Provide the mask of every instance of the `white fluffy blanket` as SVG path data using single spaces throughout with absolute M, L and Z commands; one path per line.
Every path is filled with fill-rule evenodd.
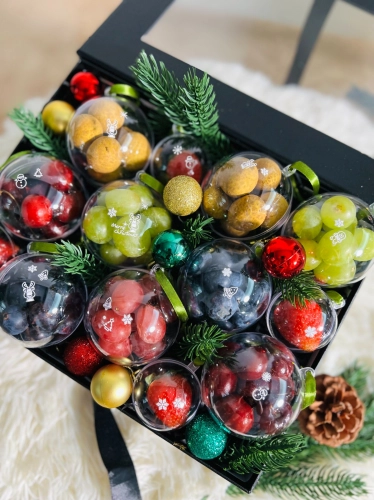
M 97 448 L 94 433 L 92 405 L 89 392 L 30 353 L 11 338 L 0 336 L 0 500 L 102 500 L 111 499 L 108 478 Z M 345 99 L 339 99 L 295 86 L 275 87 L 265 76 L 248 70 L 238 65 L 199 60 L 192 62 L 217 78 L 369 155 L 374 156 L 374 124 L 365 113 Z M 211 500 L 222 500 L 230 498 L 224 494 L 228 483 L 130 419 L 116 411 L 115 415 L 134 461 L 142 494 L 144 500 L 200 500 L 205 496 Z M 339 333 L 323 359 L 319 371 L 336 374 L 356 359 L 373 365 L 374 317 L 374 272 L 365 281 Z M 15 126 L 7 119 L 4 132 L 0 139 L 0 162 L 9 155 L 20 136 Z M 368 486 L 374 487 L 374 458 L 364 462 L 343 464 L 349 470 L 367 474 Z M 34 111 L 38 111 L 45 100 L 33 99 L 25 104 Z M 275 499 L 271 496 L 258 492 L 252 494 L 253 499 Z M 374 498 L 373 490 L 369 498 Z

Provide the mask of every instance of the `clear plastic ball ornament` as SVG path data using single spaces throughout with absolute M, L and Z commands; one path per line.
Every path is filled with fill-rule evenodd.
M 222 358 L 212 365 L 204 365 L 202 376 L 202 400 L 208 408 L 213 418 L 229 432 L 242 438 L 258 438 L 275 435 L 284 432 L 295 420 L 300 412 L 303 399 L 305 372 L 311 369 L 300 369 L 297 361 L 292 352 L 283 344 L 279 341 L 266 335 L 258 333 L 241 333 L 233 336 L 225 342 L 225 346 L 220 352 Z
M 208 179 L 203 182 L 204 192 L 202 206 L 203 211 L 206 215 L 215 219 L 212 228 L 214 232 L 222 237 L 233 237 L 239 240 L 252 241 L 269 237 L 279 229 L 286 220 L 290 210 L 292 199 L 292 185 L 284 170 L 278 162 L 264 154 L 252 152 L 241 152 L 234 155 L 223 163 L 221 162 L 213 169 Z
M 363 201 L 353 196 L 342 193 L 326 193 L 312 197 L 299 205 L 297 209 L 292 212 L 282 230 L 282 235 L 296 237 L 304 247 L 306 254 L 306 262 L 304 271 L 313 271 L 315 278 L 322 287 L 339 287 L 354 283 L 363 279 L 373 262 L 374 256 L 374 223 L 373 210 Z
M 86 285 L 80 275 L 66 274 L 60 266 L 54 265 L 54 256 L 45 254 L 25 254 L 15 258 L 6 265 L 0 274 L 0 329 L 4 332 L 18 340 L 26 347 L 43 347 L 59 343 L 67 339 L 76 329 L 83 318 L 87 297 Z
M 206 160 L 205 154 L 199 143 L 198 139 L 190 135 L 178 134 L 174 134 L 163 139 L 156 145 L 152 153 L 150 167 L 151 174 L 157 178 L 161 183 L 166 184 L 172 178 L 179 175 L 185 175 L 193 177 L 197 182 L 201 183 L 205 172 Z
M 67 237 L 79 227 L 81 215 L 86 199 L 85 189 L 79 177 L 75 171 L 68 163 L 43 154 L 36 153 L 22 155 L 9 163 L 0 173 L 0 218 L 5 228 L 11 233 L 20 238 L 30 241 L 53 241 L 57 239 Z
M 84 240 L 89 249 L 93 253 L 101 260 L 112 267 L 145 266 L 152 261 L 152 242 L 156 236 L 162 232 L 171 228 L 172 222 L 171 216 L 164 206 L 160 195 L 139 181 L 121 180 L 107 184 L 94 193 L 89 199 L 84 210 L 82 220 L 82 231 Z
M 5 266 L 7 262 L 16 256 L 20 250 L 20 249 L 12 240 L 7 232 L 0 226 L 0 271 L 4 265 Z
M 323 347 L 330 343 L 334 339 L 337 329 L 337 315 L 333 303 L 325 293 L 321 292 L 321 296 L 314 300 L 307 300 L 304 306 L 297 304 L 293 305 L 287 300 L 282 297 L 281 292 L 275 295 L 267 311 L 266 318 L 268 328 L 271 335 L 281 341 L 291 350 L 297 352 L 310 352 Z
M 145 115 L 137 106 L 128 100 L 117 97 L 101 97 L 87 101 L 79 107 L 69 123 L 67 134 L 67 145 L 71 159 L 75 166 L 85 173 L 87 179 L 97 184 L 104 184 L 121 178 L 133 178 L 137 171 L 147 168 L 153 144 L 153 132 Z
M 152 274 L 147 271 L 133 268 L 114 272 L 102 281 L 91 293 L 84 322 L 86 330 L 92 342 L 105 357 L 112 363 L 124 366 L 139 366 L 149 362 L 161 356 L 174 342 L 179 330 L 179 321 L 169 300 Z
M 200 246 L 192 252 L 181 272 L 178 284 L 181 299 L 187 310 L 190 320 L 199 322 L 206 321 L 212 325 L 217 325 L 222 329 L 229 332 L 235 332 L 243 330 L 254 324 L 265 312 L 270 302 L 272 292 L 271 279 L 263 270 L 262 264 L 247 245 L 236 241 L 225 239 L 218 239 Z
M 189 423 L 194 417 L 200 405 L 201 395 L 199 381 L 193 371 L 185 365 L 177 361 L 165 358 L 148 363 L 138 374 L 134 382 L 132 399 L 137 415 L 146 426 L 154 430 L 162 432 L 180 428 Z

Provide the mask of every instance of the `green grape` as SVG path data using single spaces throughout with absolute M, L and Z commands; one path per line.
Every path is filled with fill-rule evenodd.
M 300 239 L 298 240 L 302 245 L 306 254 L 306 260 L 305 265 L 303 271 L 309 271 L 314 269 L 321 263 L 321 259 L 319 258 L 318 251 L 318 243 L 312 240 Z
M 346 229 L 356 220 L 356 206 L 350 199 L 344 196 L 333 196 L 324 202 L 321 208 L 321 213 L 322 221 L 329 229 L 340 228 Z
M 103 191 L 102 191 L 98 194 L 96 203 L 97 205 L 106 206 L 105 200 L 107 192 Z
M 316 242 L 318 243 L 326 233 L 326 232 L 322 230 L 321 232 L 320 230 L 320 232 L 315 239 Z
M 326 233 L 321 239 L 318 244 L 318 255 L 326 263 L 334 265 L 338 265 L 346 263 L 353 259 L 353 235 L 349 231 L 342 229 L 344 230 L 332 230 Z
M 114 189 L 106 193 L 105 202 L 108 209 L 115 210 L 117 216 L 123 216 L 132 213 L 132 214 L 137 213 L 140 209 L 141 205 L 141 201 L 139 195 L 135 192 L 128 189 Z
M 153 238 L 162 232 L 170 229 L 172 225 L 172 221 L 170 213 L 164 208 L 158 207 L 151 207 L 141 213 L 145 216 L 150 220 L 152 224 L 150 229 L 151 237 Z
M 299 238 L 312 240 L 318 235 L 321 230 L 322 226 L 322 220 L 318 208 L 314 206 L 307 206 L 297 211 L 293 217 L 292 224 L 293 230 Z
M 106 243 L 100 246 L 100 254 L 103 260 L 108 264 L 114 266 L 118 266 L 124 264 L 127 259 L 125 255 L 124 255 L 113 245 L 109 243 Z
M 150 190 L 150 189 L 145 186 L 135 185 L 134 185 L 130 187 L 129 186 L 128 190 L 134 192 L 139 196 L 141 203 L 140 210 L 144 210 L 152 206 L 154 202 L 154 198 Z
M 151 237 L 150 233 L 151 221 L 141 214 L 133 215 L 135 214 L 128 214 L 118 220 L 115 226 L 113 234 L 113 242 L 118 250 L 128 257 L 139 257 L 148 251 L 151 245 Z
M 350 231 L 353 235 L 357 227 L 358 222 L 356 218 L 353 223 L 345 229 L 347 229 L 347 231 Z
M 95 243 L 100 244 L 106 243 L 112 239 L 113 229 L 111 225 L 112 221 L 107 212 L 108 212 L 107 208 L 103 206 L 94 206 L 87 212 L 84 218 L 83 223 L 83 229 L 85 233 L 87 238 Z
M 149 250 L 139 257 L 133 258 L 132 263 L 135 266 L 144 266 L 148 264 L 153 260 L 152 253 L 151 248 L 152 250 L 152 244 L 153 242 L 151 240 L 151 244 Z
M 368 261 L 374 259 L 374 231 L 366 228 L 357 228 L 354 233 L 354 260 L 359 261 Z
M 336 286 L 346 284 L 350 282 L 354 278 L 356 271 L 356 267 L 355 262 L 352 260 L 346 263 L 338 265 L 333 265 L 323 262 L 314 270 L 314 274 L 317 280 L 321 283 L 326 284 L 332 286 Z

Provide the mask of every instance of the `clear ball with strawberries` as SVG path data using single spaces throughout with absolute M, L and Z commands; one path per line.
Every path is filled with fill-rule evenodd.
M 229 338 L 225 343 L 225 347 L 218 352 L 219 356 L 213 364 L 204 366 L 202 377 L 202 400 L 209 410 L 213 418 L 224 425 L 226 429 L 235 435 L 245 438 L 256 438 L 275 435 L 284 431 L 292 424 L 299 414 L 302 405 L 304 385 L 304 374 L 292 352 L 280 341 L 260 333 L 239 333 Z
M 272 336 L 282 341 L 290 349 L 297 352 L 311 352 L 325 346 L 333 340 L 337 329 L 337 315 L 333 303 L 322 290 L 318 298 L 311 300 L 306 299 L 302 301 L 296 299 L 293 303 L 283 297 L 281 293 L 275 295 L 267 311 L 266 319 L 269 331 Z
M 139 372 L 134 382 L 132 398 L 136 412 L 145 425 L 156 431 L 168 431 L 182 427 L 191 421 L 199 408 L 201 397 L 199 381 L 193 371 L 183 364 L 177 361 L 165 358 L 151 362 Z
M 9 163 L 0 174 L 0 217 L 6 229 L 11 233 L 20 238 L 31 241 L 39 240 L 50 241 L 67 237 L 79 227 L 81 214 L 85 204 L 86 197 L 83 185 L 77 174 L 68 163 L 40 153 L 22 155 Z
M 91 293 L 85 318 L 84 324 L 91 340 L 104 356 L 113 363 L 125 366 L 138 366 L 149 362 L 161 356 L 173 343 L 179 331 L 179 321 L 169 300 L 152 274 L 144 270 L 133 268 L 114 272 L 102 281 Z

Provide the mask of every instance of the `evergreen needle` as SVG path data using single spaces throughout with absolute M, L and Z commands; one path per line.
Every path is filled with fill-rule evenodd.
M 305 308 L 305 300 L 312 301 L 321 297 L 321 289 L 315 281 L 313 273 L 307 272 L 303 272 L 289 279 L 272 278 L 275 290 L 281 293 L 284 299 L 289 301 L 293 306 L 297 305 Z
M 180 354 L 184 359 L 188 359 L 191 361 L 198 360 L 198 362 L 202 364 L 206 362 L 211 363 L 214 357 L 219 357 L 217 351 L 223 347 L 224 347 L 224 341 L 231 336 L 224 332 L 216 325 L 210 326 L 205 322 L 198 324 L 192 324 L 185 326 L 184 334 L 178 346 Z
M 212 223 L 215 219 L 199 215 L 190 218 L 185 221 L 183 230 L 182 231 L 184 237 L 192 248 L 195 249 L 201 242 L 201 240 L 208 241 L 213 239 L 210 229 L 206 229 L 206 226 Z

